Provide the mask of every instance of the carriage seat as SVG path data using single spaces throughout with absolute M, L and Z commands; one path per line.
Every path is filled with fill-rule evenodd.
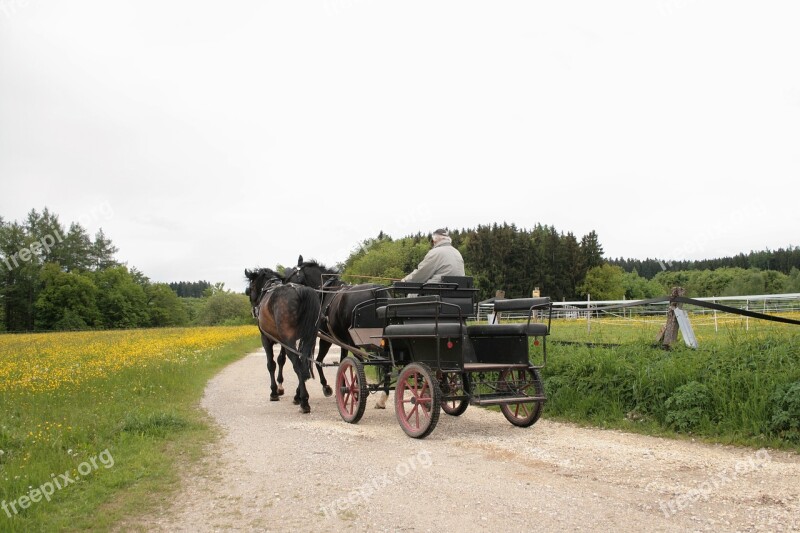
M 460 322 L 444 322 L 436 323 L 426 322 L 424 323 L 396 324 L 386 326 L 384 329 L 384 337 L 390 338 L 407 337 L 415 337 L 436 336 L 440 338 L 451 337 L 455 338 L 461 337 L 466 329 Z
M 512 324 L 479 324 L 468 326 L 467 330 L 470 337 L 490 337 L 513 336 L 544 336 L 548 334 L 548 329 L 546 324 L 540 323 L 516 323 Z
M 548 297 L 540 297 L 536 298 L 527 298 L 505 299 L 494 300 L 494 312 L 509 311 L 527 311 L 531 309 L 548 307 L 551 303 L 551 299 Z
M 429 318 L 452 319 L 461 316 L 466 316 L 461 306 L 456 307 L 449 302 L 448 299 L 442 298 L 438 295 L 423 296 L 404 298 L 389 298 L 383 301 L 386 304 L 381 306 L 376 309 L 376 314 L 378 318 L 387 319 L 410 319 Z
M 442 301 L 457 305 L 461 308 L 461 314 L 466 317 L 475 315 L 475 306 L 478 289 L 473 287 L 473 278 L 468 276 L 443 276 L 441 281 L 420 283 L 416 282 L 395 282 L 391 288 L 395 295 L 410 295 L 422 297 L 431 295 L 440 297 Z

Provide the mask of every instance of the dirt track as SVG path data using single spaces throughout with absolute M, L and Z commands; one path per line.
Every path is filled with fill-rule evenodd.
M 401 432 L 390 401 L 386 410 L 374 410 L 375 397 L 370 398 L 364 418 L 356 426 L 341 421 L 333 398 L 324 398 L 318 382 L 309 382 L 312 413 L 303 416 L 290 400 L 296 382 L 293 372 L 287 372 L 287 396 L 279 402 L 268 402 L 268 377 L 263 352 L 233 363 L 209 383 L 202 405 L 226 432 L 224 438 L 208 450 L 207 459 L 194 472 L 186 472 L 181 494 L 157 514 L 125 527 L 169 531 L 516 531 L 544 530 L 729 531 L 800 531 L 800 456 L 784 452 L 744 449 L 661 439 L 604 430 L 580 428 L 543 419 L 529 429 L 511 426 L 500 413 L 471 407 L 458 419 L 443 414 L 434 432 L 424 440 L 411 439 Z M 326 374 L 331 382 L 336 370 L 328 367 Z

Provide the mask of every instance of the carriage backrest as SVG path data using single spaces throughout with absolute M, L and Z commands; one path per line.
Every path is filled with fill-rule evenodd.
M 463 319 L 475 316 L 477 289 L 472 287 L 472 278 L 465 276 L 446 276 L 439 282 L 417 283 L 397 282 L 392 286 L 395 296 L 406 295 L 418 295 L 413 300 L 422 304 L 428 298 L 446 305 L 437 304 L 421 305 L 416 304 L 398 312 L 409 317 L 425 317 L 429 318 L 444 317 L 459 317 Z M 411 299 L 396 298 L 398 304 Z

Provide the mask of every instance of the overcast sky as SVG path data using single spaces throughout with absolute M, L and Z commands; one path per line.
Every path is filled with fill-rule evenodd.
M 528 229 L 539 223 L 581 236 L 595 229 L 607 257 L 698 259 L 800 244 L 800 3 L 671 0 L 610 2 L 309 0 L 305 1 L 102 1 L 0 0 L 0 216 L 20 221 L 30 209 L 50 208 L 66 223 L 79 220 L 92 235 L 100 226 L 119 248 L 118 258 L 157 281 L 208 280 L 242 291 L 244 268 L 294 263 L 299 253 L 331 265 L 344 259 L 358 243 L 382 230 L 392 236 L 506 222 Z

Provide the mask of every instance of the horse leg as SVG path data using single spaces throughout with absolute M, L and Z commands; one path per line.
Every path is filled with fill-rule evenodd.
M 320 340 L 319 343 L 319 351 L 316 360 L 320 377 L 320 382 L 322 386 L 324 395 L 326 397 L 330 397 L 333 392 L 332 388 L 328 384 L 323 372 L 323 368 L 322 364 L 331 346 L 331 342 Z
M 270 378 L 270 389 L 271 387 L 270 401 L 279 401 L 278 387 L 275 380 L 275 374 L 276 364 L 274 360 L 273 343 L 264 336 L 262 334 L 262 344 L 265 350 L 268 370 Z
M 388 373 L 384 375 L 383 382 L 383 388 L 378 394 L 376 402 L 374 406 L 375 409 L 385 409 L 388 398 L 389 390 L 389 385 L 390 377 Z
M 277 363 L 278 368 L 277 387 L 277 395 L 284 395 L 285 391 L 283 385 L 284 379 L 283 374 L 283 370 L 286 360 L 286 351 L 282 346 L 278 356 Z
M 303 341 L 301 340 L 298 344 L 297 349 L 303 356 L 300 363 L 303 365 L 303 371 L 307 373 L 305 379 L 311 379 L 314 375 L 314 360 L 313 362 L 314 347 L 312 346 L 310 351 L 303 348 Z M 299 406 L 302 401 L 302 393 L 304 389 L 301 389 L 300 385 L 297 385 L 292 403 Z M 323 380 L 326 378 L 322 374 L 322 370 L 320 367 L 320 379 Z M 294 359 L 292 359 L 292 365 L 294 365 Z M 305 387 L 305 382 L 303 382 L 303 387 Z M 297 368 L 295 368 L 295 372 L 297 372 Z
M 305 414 L 310 413 L 309 396 L 304 382 L 309 378 L 308 363 L 307 365 L 308 360 L 303 357 L 297 357 L 296 355 L 290 354 L 289 356 L 298 378 L 298 385 L 294 403 L 299 404 L 301 409 L 301 412 Z

